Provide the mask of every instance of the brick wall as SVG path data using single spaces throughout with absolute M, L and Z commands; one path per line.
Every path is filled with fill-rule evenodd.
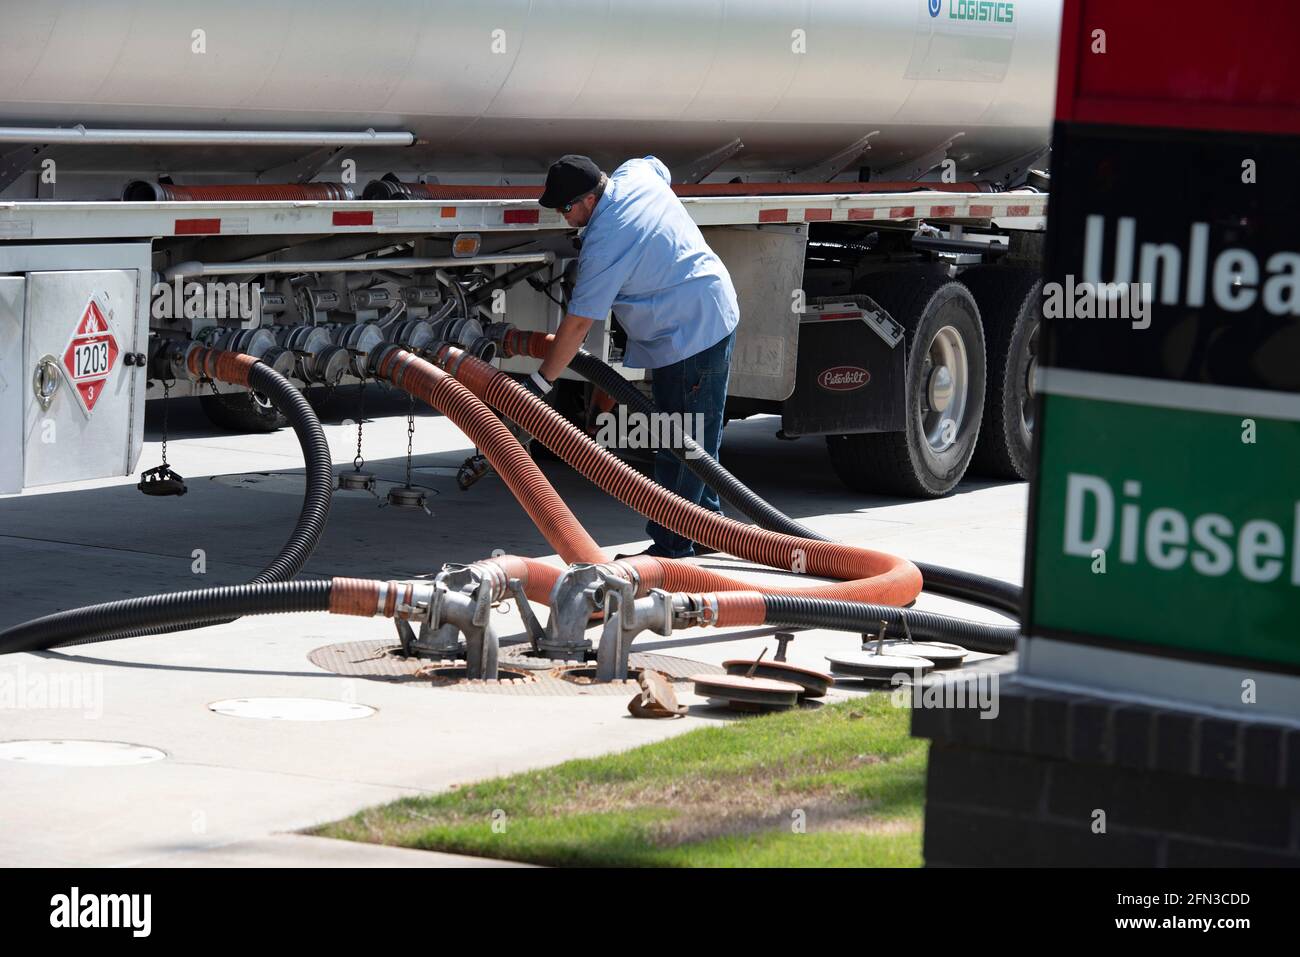
M 927 781 L 924 850 L 927 865 L 1300 866 L 1300 728 L 1254 720 L 1236 720 L 1086 696 L 1045 693 L 1004 677 L 999 686 L 999 715 L 981 720 L 978 709 L 914 709 L 911 733 L 932 740 Z M 1095 811 L 1104 811 L 1105 833 L 1094 833 Z

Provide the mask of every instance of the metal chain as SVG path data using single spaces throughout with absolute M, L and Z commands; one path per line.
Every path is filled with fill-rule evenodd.
M 168 412 L 169 408 L 169 396 L 171 383 L 164 379 L 162 382 L 164 392 L 161 452 L 162 465 L 167 467 Z
M 357 435 L 357 451 L 353 462 L 355 471 L 360 473 L 365 463 L 362 453 L 363 425 L 365 412 L 364 397 L 366 382 L 363 378 L 360 383 L 358 406 Z
M 406 479 L 405 484 L 407 488 L 411 487 L 413 446 L 413 438 L 415 430 L 414 413 L 414 407 L 415 403 L 414 396 L 410 394 L 408 406 L 408 444 L 406 460 Z

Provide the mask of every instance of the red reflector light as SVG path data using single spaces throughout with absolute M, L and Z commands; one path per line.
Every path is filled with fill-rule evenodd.
M 221 222 L 220 218 L 204 218 L 202 219 L 176 219 L 174 225 L 174 235 L 219 234 Z
M 373 211 L 334 211 L 333 216 L 333 226 L 373 226 Z

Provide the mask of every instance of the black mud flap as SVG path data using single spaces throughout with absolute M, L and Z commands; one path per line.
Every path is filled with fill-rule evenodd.
M 789 436 L 901 431 L 906 427 L 906 348 L 901 327 L 873 303 L 840 302 L 811 306 L 800 325 L 795 390 L 782 406 L 782 431 Z

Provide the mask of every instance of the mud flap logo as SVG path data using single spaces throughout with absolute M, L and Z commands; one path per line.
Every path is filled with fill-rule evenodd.
M 843 392 L 857 390 L 867 385 L 870 380 L 870 373 L 864 368 L 852 366 L 837 366 L 826 369 L 817 377 L 817 384 L 824 390 L 834 392 Z

